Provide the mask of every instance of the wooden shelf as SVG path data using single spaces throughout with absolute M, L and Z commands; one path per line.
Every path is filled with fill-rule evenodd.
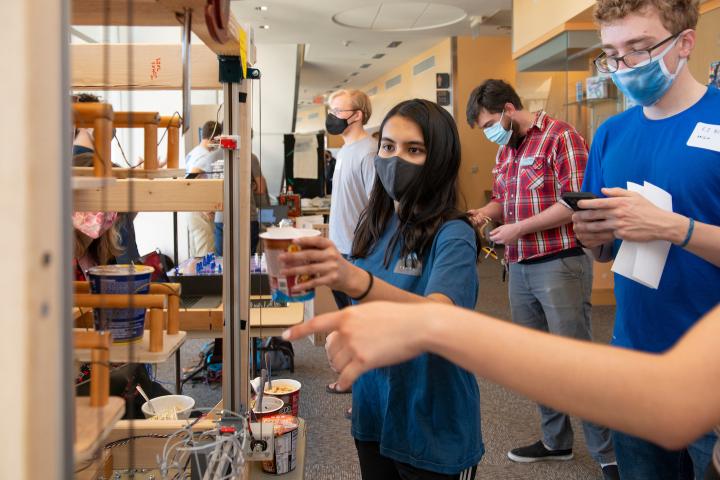
M 71 24 L 76 25 L 150 26 L 171 26 L 180 27 L 181 23 L 175 13 L 182 13 L 185 8 L 193 10 L 191 30 L 217 55 L 239 55 L 240 50 L 238 36 L 239 24 L 231 12 L 228 24 L 228 31 L 231 38 L 227 43 L 220 44 L 211 38 L 205 24 L 205 0 L 72 0 L 72 9 Z M 131 3 L 132 7 L 128 8 Z
M 110 397 L 107 405 L 103 407 L 91 407 L 89 403 L 89 397 L 77 397 L 75 401 L 75 426 L 74 460 L 76 465 L 91 460 L 106 438 L 112 432 L 114 425 L 123 417 L 125 410 L 125 400 L 119 397 Z
M 287 307 L 275 308 L 250 308 L 250 336 L 257 337 L 280 336 L 285 329 L 300 324 L 304 321 L 304 303 L 289 303 Z M 213 309 L 180 309 L 180 328 L 188 333 L 188 338 L 220 338 L 223 334 L 223 322 L 224 310 L 222 305 Z M 252 296 L 251 300 L 262 299 L 267 299 L 271 297 Z
M 131 344 L 112 344 L 110 351 L 110 362 L 117 363 L 162 363 L 168 360 L 178 349 L 186 339 L 186 332 L 180 331 L 178 334 L 170 335 L 163 331 L 163 350 L 160 352 L 149 352 L 149 332 L 146 331 L 142 341 Z M 80 361 L 86 362 L 90 361 L 90 350 L 75 350 L 75 358 Z M 76 331 L 84 331 L 87 329 L 73 329 Z
M 116 178 L 88 176 L 78 177 L 73 176 L 71 180 L 71 183 L 73 191 L 80 190 L 89 190 L 105 188 L 115 183 Z M 88 169 L 92 175 L 92 167 L 88 167 Z
M 281 478 L 288 480 L 304 479 L 305 471 L 306 448 L 307 438 L 307 432 L 304 418 L 298 418 L 299 423 L 299 427 L 296 468 L 290 472 L 279 476 L 267 473 L 262 470 L 261 462 L 251 462 L 250 471 L 250 480 L 266 480 Z
M 178 178 L 183 179 L 186 173 L 184 169 L 172 169 L 164 168 L 149 171 L 139 167 L 137 168 L 112 168 L 112 174 L 113 179 L 125 179 L 130 178 L 149 179 L 172 178 Z M 72 172 L 72 179 L 74 183 L 77 178 L 94 177 L 93 167 L 73 167 Z
M 102 210 L 106 211 L 129 212 L 151 211 L 162 212 L 200 211 L 205 212 L 223 210 L 223 180 L 217 179 L 120 179 L 106 187 L 75 191 L 73 209 L 77 211 L 95 211 Z

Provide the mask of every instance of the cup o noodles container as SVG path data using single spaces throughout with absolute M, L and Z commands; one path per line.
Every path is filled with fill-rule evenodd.
M 151 278 L 154 268 L 142 265 L 120 264 L 118 265 L 105 265 L 93 267 L 88 270 L 88 275 L 91 293 L 96 294 L 148 294 Z M 103 308 L 94 310 L 94 326 L 97 331 L 110 331 L 113 343 L 128 343 L 142 340 L 143 338 L 146 308 Z
M 264 425 L 272 424 L 274 431 L 274 448 L 273 461 L 262 461 L 262 469 L 268 473 L 278 475 L 284 474 L 292 471 L 296 468 L 299 437 L 299 423 L 297 418 L 291 415 L 277 415 L 261 419 Z
M 297 285 L 309 281 L 311 277 L 304 275 L 292 276 L 288 277 L 278 275 L 282 268 L 278 257 L 283 253 L 301 251 L 300 247 L 292 243 L 297 238 L 320 236 L 321 232 L 313 229 L 300 229 L 292 227 L 283 227 L 281 228 L 272 228 L 259 235 L 263 239 L 266 256 L 268 274 L 272 295 L 273 302 L 303 302 L 314 298 L 315 290 L 297 293 L 292 290 Z
M 299 410 L 299 401 L 301 385 L 299 381 L 291 379 L 278 379 L 272 381 L 272 388 L 270 388 L 269 383 L 266 383 L 264 393 L 267 396 L 271 396 L 279 398 L 284 402 L 284 406 L 279 413 L 291 415 L 297 417 Z
M 253 411 L 256 415 L 257 418 L 263 418 L 273 416 L 277 414 L 283 413 L 284 406 L 284 402 L 279 398 L 272 396 L 263 396 L 262 401 L 262 409 L 258 404 L 253 405 Z

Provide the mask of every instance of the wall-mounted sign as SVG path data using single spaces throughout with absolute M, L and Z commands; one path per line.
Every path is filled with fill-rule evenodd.
M 451 104 L 451 98 L 450 91 L 448 90 L 438 90 L 436 91 L 437 95 L 437 101 L 438 105 L 443 106 L 450 106 Z
M 446 89 L 450 88 L 450 74 L 448 73 L 437 73 L 436 76 L 436 88 L 441 89 Z

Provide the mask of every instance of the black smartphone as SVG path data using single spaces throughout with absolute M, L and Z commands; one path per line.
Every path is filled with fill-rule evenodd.
M 590 192 L 566 192 L 561 195 L 561 202 L 566 206 L 574 211 L 578 211 L 583 209 L 578 207 L 578 202 L 581 200 L 596 199 L 596 195 Z
M 198 177 L 202 172 L 190 172 L 185 175 L 185 179 L 194 179 Z

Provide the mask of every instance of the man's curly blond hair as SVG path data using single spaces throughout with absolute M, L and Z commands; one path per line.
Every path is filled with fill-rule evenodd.
M 623 18 L 630 14 L 642 11 L 648 8 L 653 8 L 658 11 L 663 26 L 674 35 L 686 30 L 696 28 L 699 15 L 699 0 L 598 0 L 595 7 L 594 16 L 597 23 L 601 26 Z

